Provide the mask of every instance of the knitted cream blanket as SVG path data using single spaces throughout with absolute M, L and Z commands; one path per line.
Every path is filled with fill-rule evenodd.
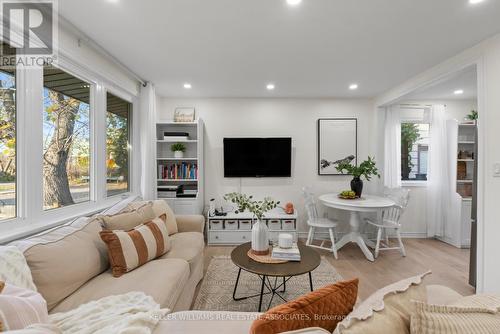
M 131 292 L 126 294 L 106 297 L 99 300 L 86 303 L 75 309 L 67 312 L 53 314 L 49 316 L 51 323 L 59 328 L 64 334 L 148 334 L 152 332 L 162 317 L 166 315 L 169 311 L 168 309 L 160 309 L 159 305 L 151 297 L 139 292 Z

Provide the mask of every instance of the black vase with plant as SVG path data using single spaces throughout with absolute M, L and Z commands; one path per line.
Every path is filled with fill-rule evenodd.
M 364 161 L 358 166 L 353 165 L 349 162 L 342 162 L 337 165 L 336 168 L 342 174 L 346 173 L 353 176 L 351 183 L 351 190 L 355 192 L 357 197 L 361 197 L 363 188 L 363 181 L 360 177 L 364 177 L 365 180 L 370 181 L 373 176 L 380 177 L 374 158 L 368 156 L 368 159 Z

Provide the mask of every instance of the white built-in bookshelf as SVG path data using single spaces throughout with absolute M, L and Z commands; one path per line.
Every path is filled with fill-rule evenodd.
M 202 214 L 204 206 L 203 129 L 204 131 L 203 122 L 200 118 L 192 122 L 184 122 L 162 121 L 156 123 L 156 159 L 155 163 L 157 168 L 157 186 L 156 190 L 157 198 L 165 200 L 176 214 Z M 183 143 L 186 147 L 183 158 L 176 158 L 171 150 L 171 146 L 176 143 Z M 182 138 L 170 139 L 163 134 L 166 132 L 188 133 L 187 138 Z M 174 194 L 173 188 L 183 187 L 185 194 Z
M 476 124 L 473 122 L 461 122 L 454 120 L 447 121 L 449 137 L 448 141 L 450 145 L 450 156 L 451 170 L 455 175 L 454 182 L 455 180 L 456 201 L 460 203 L 457 208 L 458 211 L 453 219 L 448 222 L 443 234 L 439 239 L 450 244 L 460 248 L 470 248 L 471 228 L 472 200 L 474 184 L 476 178 L 474 174 L 474 162 L 477 157 L 477 152 L 475 151 L 476 131 Z

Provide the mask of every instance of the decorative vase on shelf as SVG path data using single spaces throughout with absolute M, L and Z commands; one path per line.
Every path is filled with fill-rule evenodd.
M 182 159 L 184 156 L 184 152 L 182 151 L 174 151 L 174 158 L 178 159 Z
M 252 245 L 251 245 L 253 253 L 259 255 L 267 255 L 269 252 L 269 232 L 268 228 L 266 224 L 260 220 L 257 220 L 252 229 Z
M 354 191 L 357 197 L 361 197 L 363 188 L 363 181 L 359 178 L 361 177 L 354 177 L 351 181 L 351 190 Z

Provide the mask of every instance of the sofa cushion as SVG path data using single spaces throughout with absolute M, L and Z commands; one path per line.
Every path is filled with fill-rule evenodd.
M 410 333 L 410 316 L 412 309 L 412 300 L 425 301 L 427 297 L 426 294 L 426 287 L 422 284 L 422 279 L 427 273 L 396 282 L 378 290 L 359 305 L 341 322 L 340 322 L 335 330 L 334 334 L 376 334 L 380 333 L 395 334 L 399 334 Z
M 185 232 L 179 233 L 170 236 L 171 244 L 171 250 L 160 258 L 167 259 L 181 259 L 186 260 L 190 265 L 190 269 L 192 273 L 194 270 L 193 266 L 196 264 L 198 258 L 201 257 L 204 250 L 204 238 L 202 233 L 194 232 Z
M 427 299 L 427 304 L 444 305 L 448 305 L 455 302 L 460 300 L 463 296 L 454 290 L 448 287 L 440 285 L 426 285 Z
M 67 224 L 47 231 L 33 237 L 21 240 L 14 243 L 23 252 L 31 271 L 34 282 L 38 290 L 46 300 L 49 311 L 88 281 L 108 269 L 109 265 L 106 246 L 98 234 L 102 229 L 99 220 L 91 218 L 81 217 Z
M 173 308 L 183 289 L 190 275 L 189 266 L 186 261 L 179 259 L 158 259 L 149 262 L 133 271 L 118 278 L 113 277 L 111 270 L 101 274 L 88 282 L 74 293 L 63 301 L 52 310 L 51 313 L 60 312 L 64 312 L 75 308 L 82 304 L 112 295 L 124 294 L 131 291 L 138 291 L 150 296 L 163 308 Z
M 121 200 L 115 204 L 101 212 L 102 215 L 114 215 L 126 210 L 130 203 L 137 201 L 138 197 L 138 196 L 131 195 L 131 196 Z
M 154 200 L 153 203 L 153 209 L 155 217 L 159 217 L 166 213 L 166 219 L 165 221 L 170 235 L 178 233 L 178 229 L 176 220 L 174 212 L 172 210 L 165 200 Z M 144 204 L 146 202 L 133 202 L 128 205 L 128 210 L 132 210 L 136 209 Z
M 101 215 L 98 217 L 102 220 L 103 228 L 109 230 L 123 230 L 127 231 L 132 229 L 139 225 L 143 224 L 152 220 L 155 218 L 152 202 L 148 202 L 134 210 L 122 212 L 114 215 Z
M 144 224 L 140 225 L 129 231 L 107 230 L 100 232 L 101 239 L 107 244 L 109 257 L 113 275 L 115 277 L 119 277 L 168 252 L 170 248 L 170 241 L 164 221 L 160 218 L 156 218 L 151 221 Z
M 351 312 L 357 299 L 358 283 L 358 279 L 348 281 L 344 281 L 329 285 L 309 293 L 298 298 L 293 301 L 274 307 L 265 313 L 258 319 L 254 321 L 250 330 L 250 334 L 272 334 L 279 333 L 312 327 L 319 327 L 330 331 L 334 330 L 338 322 Z

